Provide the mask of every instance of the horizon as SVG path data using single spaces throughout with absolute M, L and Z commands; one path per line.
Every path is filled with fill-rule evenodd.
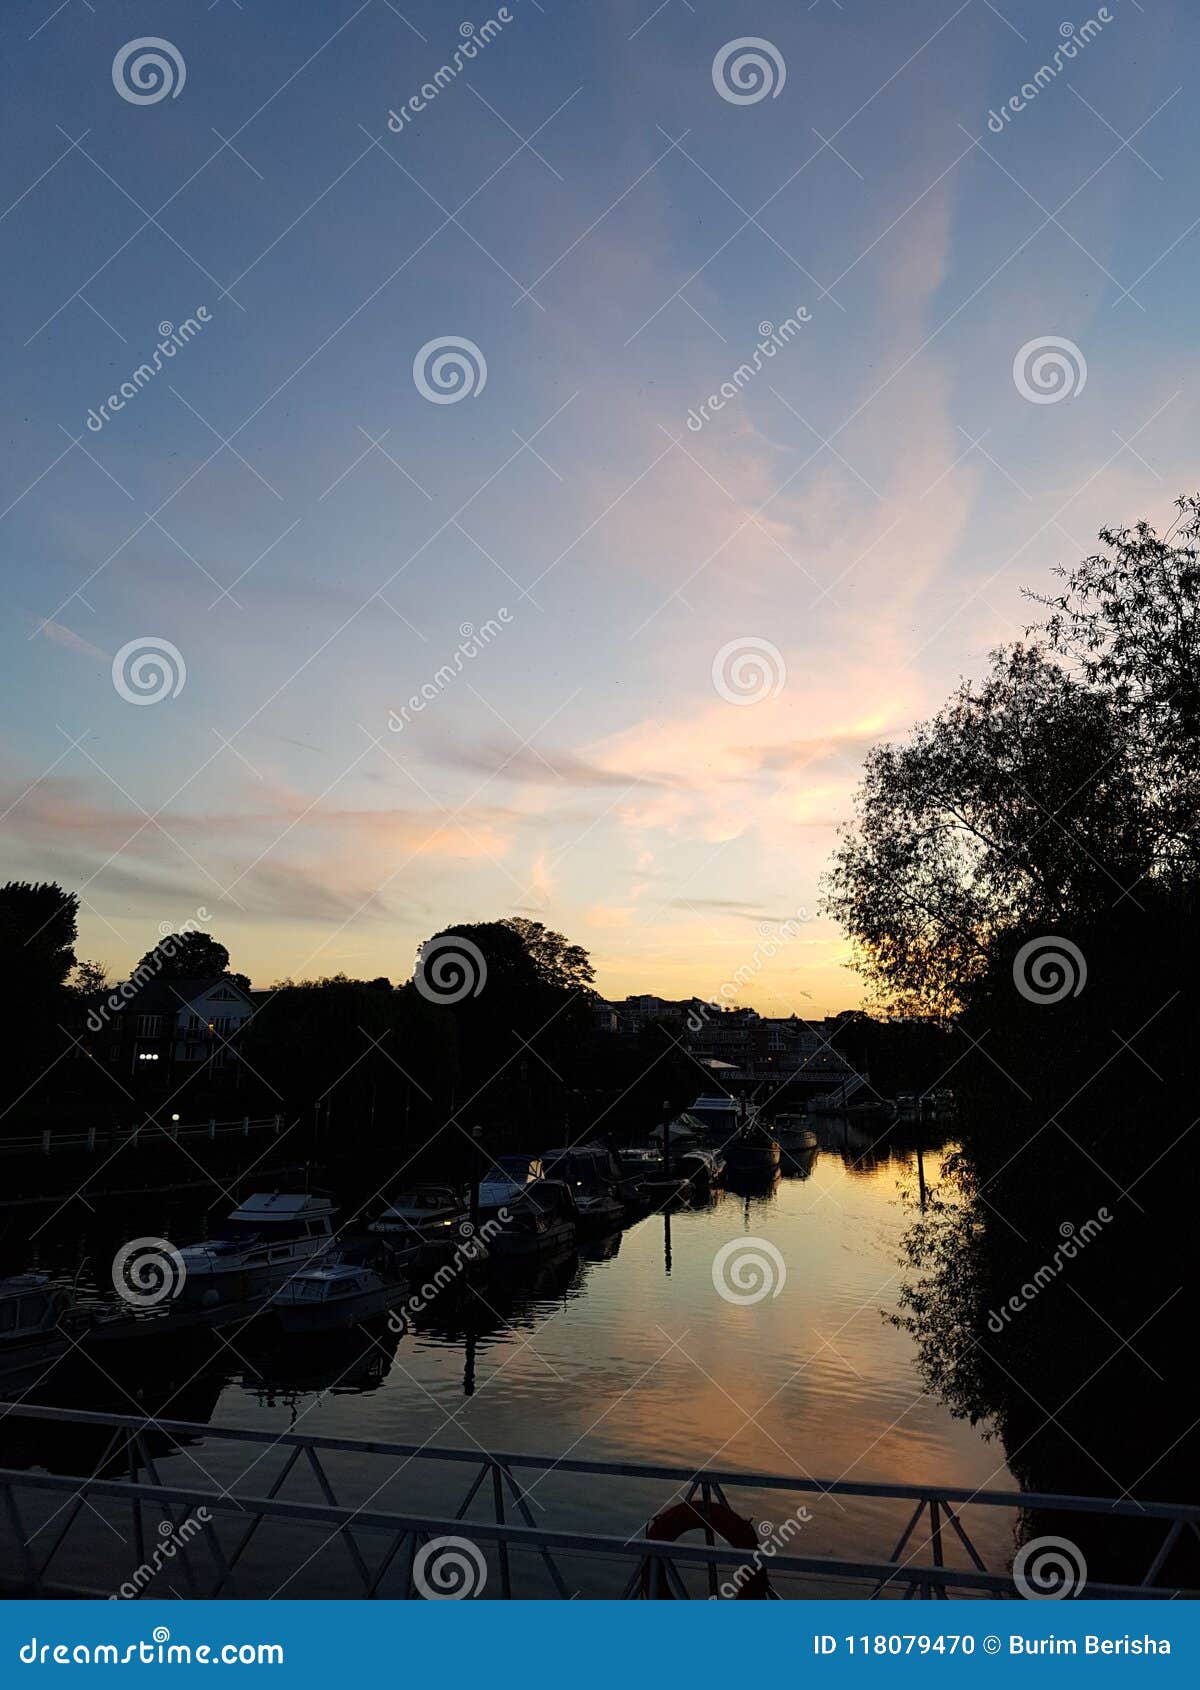
M 590 951 L 602 995 L 716 996 L 788 922 L 796 929 L 754 972 L 744 1007 L 817 1019 L 865 1000 L 819 886 L 870 745 L 903 736 L 1028 620 L 1023 588 L 1043 593 L 1107 523 L 1170 525 L 1172 498 L 1190 489 L 1191 221 L 1172 184 L 1198 154 L 1171 65 L 1196 27 L 1178 4 L 1114 0 L 1068 27 L 1029 1 L 801 10 L 766 0 L 749 20 L 721 5 L 487 6 L 473 13 L 349 0 L 306 14 L 276 1 L 197 13 L 176 0 L 111 17 L 20 0 L 3 18 L 11 140 L 4 166 L 7 457 L 0 520 L 10 591 L 7 679 L 14 726 L 0 766 L 6 877 L 56 880 L 84 895 L 77 952 L 119 973 L 197 910 L 251 978 L 407 976 L 420 941 L 455 923 L 529 915 Z M 171 97 L 130 100 L 113 56 L 141 35 L 169 40 L 181 62 Z M 730 37 L 744 26 L 773 48 L 766 91 L 739 95 Z

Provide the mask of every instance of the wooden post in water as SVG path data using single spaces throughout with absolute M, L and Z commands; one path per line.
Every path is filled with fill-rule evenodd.
M 481 1167 L 481 1146 L 482 1128 L 478 1124 L 472 1128 L 473 1149 L 470 1172 L 471 1178 L 469 1204 L 469 1219 L 473 1229 L 472 1236 L 477 1236 L 480 1214 L 479 1196 Z
M 927 1202 L 927 1188 L 923 1160 L 923 1136 L 919 1123 L 918 1126 L 916 1154 L 919 1189 L 919 1199 L 921 1211 L 925 1213 Z

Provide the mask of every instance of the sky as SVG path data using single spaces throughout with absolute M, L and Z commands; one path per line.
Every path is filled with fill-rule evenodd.
M 6 1 L 1 20 L 0 557 L 6 587 L 0 804 L 3 878 L 55 878 L 82 896 L 78 950 L 120 976 L 170 927 L 212 930 L 255 984 L 334 973 L 407 979 L 420 941 L 454 924 L 526 914 L 590 949 L 602 992 L 735 997 L 767 1013 L 817 1016 L 861 1001 L 843 937 L 820 912 L 820 883 L 870 745 L 903 735 L 1034 615 L 1021 593 L 1092 550 L 1101 524 L 1169 523 L 1174 496 L 1195 489 L 1198 131 L 1184 71 L 1200 44 L 1200 17 L 1182 0 L 1116 0 L 1068 15 L 1035 0 L 610 0 L 521 0 L 452 9 L 429 0 Z

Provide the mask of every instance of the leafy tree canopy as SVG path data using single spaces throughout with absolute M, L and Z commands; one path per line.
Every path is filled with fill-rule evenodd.
M 826 885 L 826 906 L 852 937 L 857 965 L 890 1008 L 948 1014 L 968 1003 L 972 986 L 1022 934 L 1060 932 L 1093 924 L 1142 882 L 1177 884 L 1194 878 L 1200 859 L 1200 571 L 1197 565 L 1200 505 L 1188 498 L 1172 534 L 1160 540 L 1147 525 L 1101 533 L 1107 551 L 1062 574 L 1066 588 L 1043 602 L 1050 613 L 1025 642 L 994 652 L 990 671 L 981 682 L 964 681 L 943 709 L 901 744 L 882 744 L 867 759 L 853 824 L 843 832 Z

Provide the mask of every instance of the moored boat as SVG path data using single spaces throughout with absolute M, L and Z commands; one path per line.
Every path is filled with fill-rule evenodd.
M 410 1261 L 451 1247 L 460 1240 L 464 1223 L 468 1221 L 468 1209 L 458 1192 L 453 1186 L 428 1184 L 413 1187 L 396 1195 L 369 1226 L 367 1231 L 384 1237 Z
M 774 1120 L 774 1133 L 782 1148 L 786 1150 L 802 1151 L 816 1148 L 819 1142 L 816 1133 L 806 1125 L 804 1116 L 797 1114 L 779 1114 Z
M 35 1386 L 42 1377 L 69 1349 L 72 1341 L 64 1327 L 70 1313 L 71 1301 L 68 1291 L 53 1286 L 47 1273 L 30 1272 L 0 1280 L 0 1396 L 15 1396 Z
M 687 1178 L 690 1184 L 696 1191 L 711 1191 L 720 1185 L 725 1170 L 725 1158 L 722 1152 L 697 1148 L 684 1152 L 679 1159 L 681 1171 Z
M 498 1258 L 516 1258 L 534 1256 L 563 1249 L 575 1240 L 578 1222 L 578 1210 L 571 1187 L 560 1181 L 539 1180 L 525 1187 L 506 1205 L 507 1219 L 489 1240 L 490 1251 Z
M 779 1142 L 769 1128 L 756 1120 L 748 1120 L 743 1122 L 725 1147 L 727 1164 L 730 1169 L 754 1170 L 766 1170 L 778 1167 L 781 1153 Z
M 494 1159 L 485 1179 L 480 1182 L 478 1202 L 481 1211 L 490 1211 L 509 1206 L 524 1194 L 528 1187 L 542 1178 L 544 1170 L 541 1158 L 528 1154 L 506 1154 Z
M 217 1237 L 188 1246 L 180 1252 L 184 1271 L 179 1293 L 180 1303 L 207 1308 L 262 1299 L 331 1245 L 334 1207 L 328 1196 L 307 1193 L 293 1194 L 277 1192 L 253 1194 L 222 1225 Z
M 394 1255 L 381 1240 L 374 1239 L 337 1245 L 310 1265 L 299 1268 L 271 1296 L 270 1305 L 285 1333 L 328 1332 L 344 1328 L 385 1313 L 405 1292 L 405 1284 L 393 1267 Z
M 542 1158 L 546 1179 L 563 1181 L 572 1188 L 578 1212 L 580 1225 L 607 1230 L 620 1223 L 624 1210 L 622 1188 L 626 1183 L 619 1164 L 606 1145 L 587 1144 L 549 1149 Z

